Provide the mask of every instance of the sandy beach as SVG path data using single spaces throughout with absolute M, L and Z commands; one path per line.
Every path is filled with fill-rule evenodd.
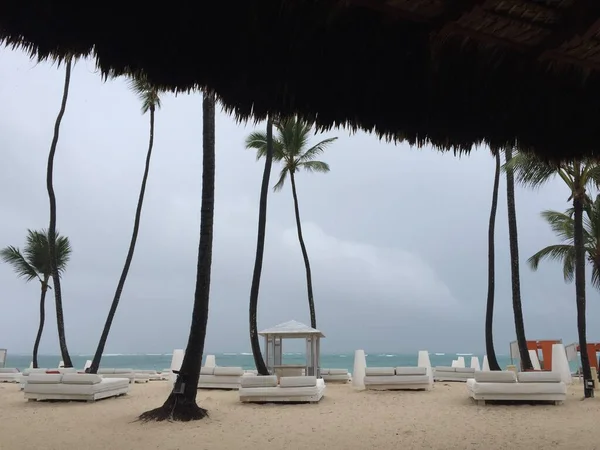
M 198 401 L 212 414 L 208 420 L 188 423 L 135 423 L 138 414 L 161 403 L 169 392 L 169 384 L 165 382 L 152 382 L 144 385 L 134 385 L 129 395 L 92 403 L 54 403 L 26 402 L 16 384 L 0 384 L 0 450 L 85 448 L 91 450 L 113 448 L 127 450 L 150 449 L 173 450 L 290 449 L 299 450 L 320 448 L 341 449 L 499 449 L 534 449 L 561 448 L 590 450 L 599 448 L 597 436 L 594 432 L 600 412 L 600 399 L 593 399 L 582 402 L 582 386 L 571 385 L 566 403 L 559 406 L 505 406 L 499 405 L 477 406 L 467 397 L 464 383 L 437 383 L 431 392 L 356 392 L 348 385 L 328 385 L 326 397 L 317 405 L 241 405 L 236 391 L 198 391 Z

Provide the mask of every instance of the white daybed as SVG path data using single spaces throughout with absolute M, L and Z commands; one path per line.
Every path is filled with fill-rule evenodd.
M 558 404 L 566 399 L 566 386 L 561 380 L 560 374 L 555 372 L 521 372 L 517 374 L 512 371 L 476 371 L 474 378 L 468 379 L 466 385 L 469 396 L 483 406 L 486 401 L 515 401 L 530 402 L 543 401 Z
M 244 374 L 244 370 L 240 367 L 202 367 L 198 384 L 198 389 L 219 389 L 238 390 L 240 387 L 240 381 Z
M 32 373 L 28 377 L 24 390 L 25 398 L 30 401 L 35 400 L 41 401 L 46 400 L 53 400 L 72 401 L 76 400 L 92 402 L 100 399 L 127 394 L 130 386 L 130 382 L 128 378 L 104 378 L 100 375 L 79 373 L 51 374 Z
M 284 403 L 318 403 L 324 395 L 326 387 L 324 381 L 313 376 L 281 377 L 278 384 L 277 375 L 261 376 L 250 375 L 241 377 L 241 386 L 239 390 L 240 398 L 240 402 L 263 403 L 267 402 Z
M 158 381 L 163 379 L 159 373 L 155 370 L 136 370 L 135 373 L 136 381 L 143 378 L 148 377 L 149 381 Z
M 0 368 L 0 383 L 19 383 L 22 373 L 16 368 Z
M 23 390 L 28 379 L 31 374 L 45 374 L 48 372 L 56 374 L 57 373 L 63 374 L 68 373 L 77 373 L 77 368 L 53 368 L 55 369 L 49 368 L 30 368 L 23 371 L 19 380 L 20 385 L 20 389 Z
M 469 378 L 473 378 L 475 373 L 475 368 L 454 367 L 442 366 L 438 366 L 434 368 L 433 375 L 435 381 L 466 382 Z
M 130 383 L 147 383 L 149 380 L 149 375 L 141 373 L 129 368 L 99 368 L 97 374 L 102 376 L 104 378 L 128 378 L 130 381 Z
M 320 371 L 321 376 L 325 382 L 336 382 L 345 383 L 349 382 L 351 378 L 349 373 L 347 369 L 333 369 L 321 368 Z
M 427 374 L 427 368 L 423 367 L 366 367 L 365 372 L 364 385 L 366 390 L 430 390 L 433 384 L 432 377 Z

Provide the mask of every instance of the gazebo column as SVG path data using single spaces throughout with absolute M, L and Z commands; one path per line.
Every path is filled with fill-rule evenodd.
M 320 337 L 316 336 L 314 340 L 315 340 L 315 354 L 314 358 L 316 371 L 315 374 L 317 378 L 321 378 L 320 369 Z
M 274 366 L 282 365 L 282 357 L 283 353 L 282 338 L 279 336 L 273 336 L 274 362 Z

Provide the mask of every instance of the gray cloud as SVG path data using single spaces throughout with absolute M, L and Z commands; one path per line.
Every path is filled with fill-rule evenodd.
M 298 185 L 306 241 L 313 268 L 318 323 L 325 333 L 324 351 L 344 351 L 362 347 L 372 351 L 413 351 L 423 347 L 435 351 L 482 351 L 487 269 L 487 226 L 495 161 L 483 147 L 467 158 L 379 142 L 374 136 L 332 130 L 339 139 L 323 157 L 333 169 L 328 175 L 299 174 Z M 57 153 L 55 177 L 60 231 L 71 238 L 74 253 L 63 283 L 68 342 L 73 353 L 89 353 L 95 349 L 123 263 L 128 244 L 147 145 L 148 117 L 140 115 L 140 104 L 121 79 L 103 83 L 90 62 L 82 60 L 74 67 L 70 97 Z M 197 95 L 166 95 L 156 118 L 156 142 L 136 255 L 107 347 L 106 352 L 164 352 L 184 346 L 189 328 L 198 240 L 201 179 L 201 97 Z M 62 90 L 63 72 L 48 63 L 34 64 L 22 53 L 2 49 L 0 56 L 0 205 L 2 213 L 0 245 L 22 245 L 26 229 L 47 227 L 48 206 L 45 188 L 46 158 Z M 209 351 L 249 351 L 247 309 L 256 240 L 258 201 L 262 168 L 252 152 L 244 150 L 244 137 L 253 129 L 220 112 L 217 118 L 217 182 L 213 277 L 207 347 Z M 529 338 L 562 338 L 568 342 L 576 340 L 574 287 L 563 283 L 559 264 L 547 264 L 533 274 L 525 264 L 526 257 L 556 240 L 538 214 L 543 209 L 565 209 L 568 193 L 558 180 L 536 192 L 519 189 L 517 197 L 525 320 Z M 291 194 L 287 185 L 282 192 L 270 195 L 265 261 L 259 308 L 259 328 L 292 319 L 308 322 L 304 269 L 296 237 Z M 17 280 L 8 266 L 0 264 L 0 346 L 15 352 L 29 352 L 37 326 L 38 286 Z M 505 186 L 502 182 L 497 225 L 497 299 L 496 340 L 499 353 L 506 353 L 514 334 L 511 309 Z M 598 292 L 589 289 L 589 339 L 598 339 Z M 41 348 L 42 353 L 58 353 L 51 301 L 47 329 Z

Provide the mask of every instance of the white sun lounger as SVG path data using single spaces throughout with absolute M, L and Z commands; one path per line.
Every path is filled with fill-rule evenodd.
M 0 368 L 0 383 L 19 383 L 22 373 L 18 369 L 14 368 Z
M 98 371 L 98 375 L 102 375 L 103 378 L 128 378 L 130 381 L 130 383 L 147 383 L 149 380 L 149 375 L 141 373 L 129 368 L 100 368 Z
M 92 402 L 100 399 L 127 394 L 129 390 L 130 383 L 128 378 L 113 378 L 109 379 L 93 374 L 68 373 L 62 374 L 43 374 L 35 373 L 29 375 L 24 390 L 24 395 L 27 400 L 56 400 L 71 401 L 75 400 Z
M 259 403 L 318 403 L 324 395 L 326 387 L 324 381 L 313 376 L 280 377 L 278 385 L 277 375 L 263 376 L 258 376 L 250 375 L 241 377 L 241 386 L 239 390 L 240 398 L 240 402 Z
M 240 367 L 207 367 L 205 366 L 201 368 L 201 372 L 198 384 L 198 389 L 219 389 L 238 390 L 240 387 L 240 381 L 245 371 Z
M 365 371 L 364 385 L 366 390 L 430 390 L 433 384 L 431 376 L 427 374 L 427 368 L 423 367 L 367 367 Z
M 135 371 L 136 375 L 136 382 L 138 378 L 140 379 L 147 376 L 150 382 L 151 381 L 158 381 L 162 380 L 161 375 L 155 370 L 137 370 Z
M 473 378 L 475 373 L 475 368 L 454 367 L 442 366 L 437 366 L 434 369 L 433 377 L 434 375 L 434 381 L 466 382 L 469 378 Z
M 512 371 L 497 371 L 481 372 L 477 371 L 474 378 L 468 379 L 466 385 L 469 396 L 480 404 L 484 404 L 489 401 L 553 402 L 557 405 L 566 399 L 566 385 L 561 380 L 560 374 L 555 372 L 523 372 L 516 374 Z
M 349 382 L 351 378 L 349 373 L 347 369 L 333 369 L 321 368 L 320 371 L 321 376 L 325 382 L 329 383 L 332 382 L 345 383 Z

